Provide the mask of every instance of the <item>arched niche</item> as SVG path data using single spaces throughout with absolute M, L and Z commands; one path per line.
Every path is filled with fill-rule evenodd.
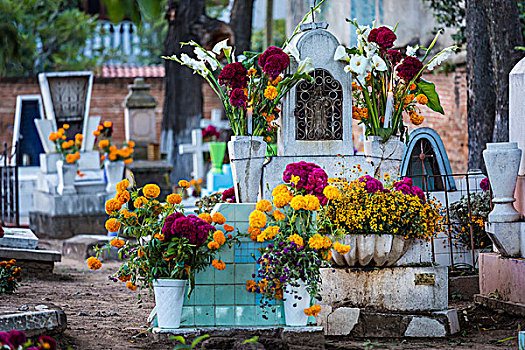
M 402 177 L 411 177 L 416 185 L 424 189 L 427 187 L 429 191 L 441 191 L 445 190 L 445 185 L 447 191 L 452 191 L 457 190 L 453 176 L 434 176 L 437 175 L 452 175 L 450 164 L 444 145 L 438 133 L 433 129 L 426 127 L 415 129 L 410 135 L 410 140 L 407 146 L 402 160 L 400 172 Z

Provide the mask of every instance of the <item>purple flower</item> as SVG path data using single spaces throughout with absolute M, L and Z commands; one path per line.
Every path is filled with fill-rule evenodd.
M 161 233 L 164 235 L 166 240 L 168 240 L 173 237 L 172 236 L 172 227 L 175 220 L 179 218 L 185 216 L 181 213 L 174 213 L 166 217 Z
M 266 73 L 270 75 L 271 79 L 274 79 L 289 66 L 290 62 L 289 56 L 281 49 L 277 47 L 269 46 L 259 57 L 258 63 L 262 70 Z
M 374 193 L 383 190 L 383 186 L 381 182 L 378 180 L 368 175 L 364 175 L 358 180 L 361 182 L 365 182 L 365 188 L 368 193 Z
M 224 191 L 223 191 L 222 195 L 221 200 L 230 203 L 232 203 L 236 201 L 235 198 L 235 194 L 234 187 L 232 187 L 228 189 Z
M 231 105 L 235 107 L 243 108 L 244 109 L 246 108 L 246 104 L 247 98 L 243 89 L 239 88 L 234 88 L 236 89 L 231 90 L 229 96 Z
M 480 183 L 480 188 L 485 192 L 489 190 L 490 186 L 489 180 L 488 177 L 483 178 Z
M 415 186 L 413 186 L 413 182 L 411 178 L 405 178 L 402 180 L 394 183 L 394 189 L 403 193 L 407 195 L 411 195 L 416 196 L 424 203 L 426 202 L 425 194 L 424 193 L 419 187 Z
M 247 85 L 248 78 L 247 71 L 243 64 L 239 62 L 234 62 L 236 63 L 231 63 L 226 65 L 223 69 L 219 75 L 219 84 L 224 85 L 231 87 L 232 89 L 239 88 L 244 89 Z
M 295 163 L 291 163 L 287 165 L 283 174 L 283 182 L 290 183 L 293 175 L 299 177 L 299 181 L 294 186 L 298 189 L 302 189 L 306 190 L 306 194 L 316 195 L 322 205 L 326 204 L 327 200 L 323 193 L 324 188 L 328 185 L 328 176 L 322 168 L 315 164 L 302 161 Z

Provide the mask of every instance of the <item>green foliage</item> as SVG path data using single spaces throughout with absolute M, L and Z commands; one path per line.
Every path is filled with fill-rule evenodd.
M 10 259 L 12 260 L 0 262 L 0 294 L 7 293 L 5 294 L 10 294 L 14 293 L 18 286 L 21 279 L 21 268 L 15 265 L 16 261 L 14 259 Z
M 444 111 L 440 103 L 439 97 L 435 89 L 435 84 L 431 82 L 427 81 L 423 79 L 419 79 L 421 80 L 415 84 L 420 88 L 420 93 L 425 95 L 428 99 L 427 107 L 428 107 L 434 111 L 439 113 L 444 114 Z
M 273 29 L 273 45 L 281 48 L 286 40 L 286 26 L 285 19 L 278 19 L 274 20 Z M 264 45 L 265 40 L 264 39 L 264 35 L 265 29 L 253 32 L 251 39 L 251 48 L 253 51 L 262 52 L 266 49 Z
M 66 0 L 0 0 L 0 44 L 7 49 L 0 50 L 0 75 L 33 75 L 43 71 L 64 70 L 95 69 L 102 57 L 98 54 L 98 58 L 87 58 L 83 53 L 85 43 L 95 32 L 97 19 L 86 14 L 77 9 L 76 1 Z
M 469 205 L 467 196 L 462 196 L 460 200 L 450 205 L 450 216 L 453 223 L 452 228 L 452 232 L 453 236 L 462 246 L 470 248 L 471 244 L 470 235 L 470 228 L 471 226 L 474 240 L 474 249 L 489 248 L 492 243 L 485 231 L 485 223 L 491 210 L 490 205 L 490 191 L 478 193 L 471 194 L 470 199 L 471 216 L 469 218 L 469 213 L 468 209 Z
M 172 350 L 176 350 L 197 349 L 197 345 L 202 341 L 210 337 L 211 336 L 207 334 L 196 338 L 195 338 L 191 344 L 186 344 L 186 340 L 181 336 L 175 336 L 170 339 L 174 340 L 178 340 L 180 344 L 179 344 Z M 200 347 L 203 348 L 203 345 Z
M 215 192 L 211 194 L 203 197 L 197 201 L 196 201 L 195 205 L 196 205 L 198 209 L 195 209 L 196 214 L 207 213 L 211 213 L 216 204 L 226 202 L 222 200 L 222 193 L 220 192 Z

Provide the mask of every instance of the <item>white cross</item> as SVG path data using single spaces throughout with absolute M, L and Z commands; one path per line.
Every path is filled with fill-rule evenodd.
M 229 126 L 229 121 L 221 119 L 222 115 L 222 110 L 218 109 L 213 109 L 211 113 L 211 119 L 201 119 L 200 124 L 200 128 L 205 128 L 211 125 L 215 126 L 218 130 L 222 130 L 227 129 L 231 126 Z
M 193 170 L 192 175 L 195 179 L 199 179 L 204 177 L 204 161 L 203 152 L 209 152 L 209 145 L 206 143 L 203 144 L 202 139 L 202 131 L 199 129 L 195 129 L 191 131 L 192 140 L 192 144 L 183 144 L 179 145 L 179 154 L 184 154 L 193 153 Z

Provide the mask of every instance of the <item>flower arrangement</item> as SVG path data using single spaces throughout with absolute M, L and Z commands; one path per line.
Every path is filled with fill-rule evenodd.
M 322 224 L 320 230 L 338 235 L 353 234 L 390 234 L 402 236 L 406 239 L 430 239 L 437 233 L 442 231 L 442 218 L 439 204 L 435 201 L 426 199 L 422 190 L 418 187 L 413 185 L 412 179 L 408 178 L 398 181 L 391 181 L 388 175 L 385 176 L 385 184 L 381 181 L 368 175 L 364 175 L 353 181 L 349 181 L 342 179 L 330 179 L 330 185 L 325 188 L 324 192 L 329 200 L 321 219 Z
M 52 338 L 48 336 L 44 335 L 40 336 L 37 344 L 33 344 L 31 340 L 27 336 L 25 332 L 17 330 L 11 330 L 8 332 L 4 331 L 0 332 L 0 348 L 3 349 L 30 350 L 56 350 L 57 346 L 56 341 Z
M 107 159 L 111 162 L 118 161 L 123 161 L 125 165 L 133 162 L 133 156 L 135 144 L 133 141 L 124 142 L 120 148 L 112 144 L 113 125 L 111 121 L 104 121 L 98 125 L 97 130 L 94 131 L 93 134 L 99 140 L 98 145 L 99 149 L 102 151 L 103 155 L 101 158 L 102 162 Z
M 270 305 L 272 299 L 283 299 L 283 289 L 296 287 L 301 281 L 305 283 L 308 291 L 313 299 L 319 298 L 320 274 L 320 267 L 328 265 L 331 255 L 332 248 L 343 253 L 347 253 L 351 247 L 334 242 L 328 236 L 319 234 L 316 218 L 317 213 L 321 211 L 321 204 L 326 198 L 322 193 L 327 184 L 327 174 L 319 167 L 313 163 L 300 162 L 287 165 L 283 178 L 285 183 L 277 186 L 272 191 L 273 203 L 264 199 L 258 202 L 254 211 L 249 216 L 249 232 L 251 239 L 260 242 L 271 242 L 266 247 L 261 249 L 261 256 L 257 261 L 260 265 L 257 275 L 259 282 L 252 280 L 247 281 L 246 290 L 263 294 L 263 307 Z M 304 310 L 307 315 L 317 316 L 321 306 L 315 305 L 310 308 Z
M 90 257 L 86 262 L 90 269 L 99 270 L 102 266 L 99 256 L 102 249 L 108 249 L 112 246 L 119 249 L 119 257 L 124 261 L 118 271 L 109 277 L 110 280 L 125 282 L 130 291 L 139 288 L 151 288 L 153 281 L 159 279 L 177 279 L 190 281 L 190 294 L 194 286 L 194 274 L 211 265 L 219 270 L 225 270 L 225 264 L 217 257 L 222 247 L 232 244 L 236 240 L 229 234 L 234 228 L 227 225 L 224 216 L 219 213 L 212 214 L 186 215 L 182 203 L 182 196 L 178 193 L 173 193 L 167 196 L 165 204 L 161 204 L 156 198 L 160 195 L 160 188 L 153 183 L 128 192 L 129 181 L 125 179 L 116 185 L 117 194 L 105 204 L 106 213 L 111 216 L 105 223 L 107 231 L 121 233 L 103 248 L 97 250 L 96 256 Z M 122 239 L 119 235 L 136 238 L 136 243 Z M 189 188 L 189 182 L 183 180 L 178 185 L 183 188 Z M 132 202 L 134 210 L 129 209 Z M 222 226 L 222 231 L 217 227 Z
M 82 144 L 83 138 L 83 134 L 76 134 L 73 140 L 67 140 L 66 131 L 70 128 L 70 124 L 63 124 L 62 128 L 59 128 L 57 132 L 51 132 L 48 139 L 54 143 L 56 152 L 62 155 L 63 160 L 68 164 L 75 164 L 80 158 L 80 148 Z
M 202 129 L 202 134 L 203 142 L 213 142 L 218 140 L 220 136 L 220 133 L 216 127 L 212 125 L 208 125 L 207 127 Z
M 190 196 L 200 198 L 202 193 L 202 186 L 203 180 L 204 179 L 201 178 L 197 179 L 192 179 L 189 181 L 183 180 L 179 181 L 179 186 L 181 189 L 181 194 L 183 198 L 189 198 Z
M 251 135 L 273 139 L 277 126 L 276 121 L 280 111 L 278 107 L 282 98 L 302 79 L 313 79 L 308 73 L 313 69 L 310 58 L 300 59 L 298 51 L 290 46 L 291 37 L 285 41 L 282 49 L 274 46 L 269 47 L 262 53 L 244 52 L 245 59 L 237 62 L 233 48 L 227 45 L 227 39 L 216 44 L 211 51 L 205 49 L 196 42 L 180 43 L 194 47 L 195 59 L 183 53 L 180 57 L 173 56 L 162 58 L 175 61 L 190 68 L 205 79 L 223 103 L 224 108 L 234 134 L 238 136 L 249 135 L 249 115 L 252 120 L 252 128 Z M 298 69 L 292 73 L 286 72 L 290 64 L 290 54 L 298 62 Z M 304 17 L 302 24 L 311 13 L 319 8 L 319 3 Z M 224 67 L 219 58 L 223 53 L 227 63 Z M 292 36 L 298 32 L 297 28 Z
M 221 200 L 224 202 L 230 203 L 234 203 L 236 202 L 234 186 L 222 192 Z
M 21 268 L 16 265 L 16 259 L 12 259 L 8 261 L 0 261 L 0 294 L 11 294 L 15 292 L 19 284 L 22 280 L 21 272 Z
M 421 78 L 424 71 L 433 69 L 444 61 L 458 47 L 454 46 L 445 48 L 431 58 L 430 54 L 440 33 L 438 33 L 427 49 L 419 46 L 412 47 L 408 46 L 405 54 L 393 48 L 396 40 L 395 28 L 384 26 L 379 27 L 361 26 L 354 20 L 348 20 L 356 29 L 358 43 L 356 47 L 349 48 L 339 47 L 336 51 L 334 59 L 347 62 L 346 71 L 352 74 L 354 80 L 352 84 L 353 96 L 353 106 L 352 117 L 364 126 L 366 136 L 380 136 L 385 141 L 394 135 L 399 134 L 403 138 L 407 128 L 403 125 L 403 114 L 407 115 L 413 125 L 420 125 L 424 119 L 420 112 L 419 106 L 425 105 L 435 112 L 444 114 L 438 95 L 435 90 L 435 85 Z M 416 57 L 418 49 L 424 50 L 424 54 L 421 60 Z
M 492 243 L 485 230 L 485 223 L 487 222 L 488 216 L 491 210 L 490 195 L 488 178 L 485 177 L 480 183 L 480 187 L 483 192 L 470 194 L 470 203 L 467 195 L 462 196 L 460 200 L 450 205 L 450 214 L 452 233 L 454 238 L 463 246 L 469 248 L 471 247 L 470 230 L 472 226 L 472 232 L 475 249 L 491 248 Z M 470 216 L 469 213 L 469 204 L 470 206 Z

